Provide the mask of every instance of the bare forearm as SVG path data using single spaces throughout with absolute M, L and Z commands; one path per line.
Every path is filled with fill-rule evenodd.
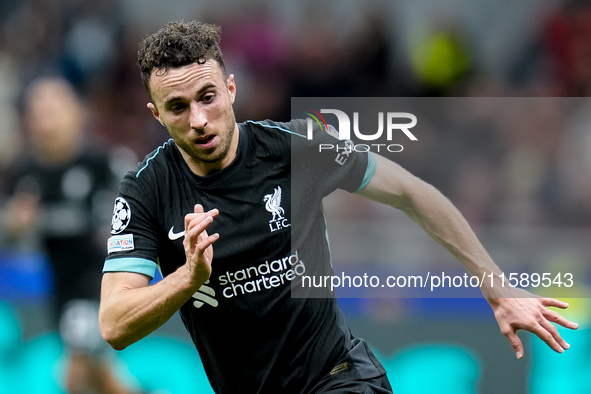
M 120 350 L 143 338 L 164 324 L 191 297 L 199 286 L 192 285 L 187 277 L 186 269 L 185 265 L 153 286 L 139 287 L 132 287 L 127 284 L 119 284 L 116 278 L 107 275 L 119 275 L 119 273 L 105 275 L 103 279 L 103 293 L 101 297 L 101 307 L 99 319 L 102 334 L 106 341 L 110 343 L 113 348 Z
M 374 176 L 366 188 L 359 192 L 361 195 L 401 210 L 421 227 L 430 236 L 451 253 L 456 259 L 460 261 L 469 273 L 480 277 L 484 273 L 494 273 L 493 277 L 497 278 L 501 272 L 488 254 L 463 216 L 455 206 L 441 193 L 434 187 L 414 176 L 396 164 L 376 155 L 378 165 Z M 486 297 L 493 295 L 487 291 Z
M 197 203 L 194 208 L 194 212 L 185 216 L 185 237 L 183 241 L 186 258 L 185 264 L 153 286 L 148 286 L 149 280 L 145 275 L 124 272 L 108 273 L 103 277 L 99 320 L 102 336 L 116 349 L 122 349 L 144 337 L 162 325 L 191 298 L 194 293 L 206 282 L 211 274 L 211 267 L 213 256 L 212 244 L 219 239 L 219 234 L 208 235 L 206 229 L 220 212 L 216 208 L 204 213 L 203 207 Z
M 465 268 L 470 274 L 477 277 L 490 276 L 492 281 L 484 281 L 481 288 L 483 295 L 491 302 L 494 298 L 511 296 L 510 289 L 504 289 L 500 284 L 502 272 L 487 252 L 467 221 L 457 208 L 444 196 L 431 185 L 422 183 L 412 195 L 408 196 L 409 204 L 403 211 L 420 226 L 436 241 L 451 253 Z
M 420 180 L 398 165 L 380 156 L 376 156 L 376 171 L 369 183 L 359 194 L 403 211 L 429 234 L 434 239 L 453 254 L 472 275 L 480 276 L 484 273 L 492 273 L 495 279 L 500 278 L 501 272 L 488 254 L 463 216 L 450 201 L 432 186 Z M 547 298 L 540 298 L 522 289 L 500 286 L 496 283 L 487 283 L 481 290 L 491 305 L 500 328 L 511 344 L 518 359 L 523 356 L 523 344 L 515 332 L 520 329 L 525 329 L 536 334 L 556 351 L 561 352 L 569 346 L 550 322 L 554 322 L 568 328 L 576 329 L 578 325 L 565 319 L 547 307 L 567 308 L 567 303 Z
M 480 242 L 469 224 L 460 212 L 451 202 L 432 186 L 423 182 L 413 194 L 408 196 L 409 204 L 403 209 L 407 215 L 423 228 L 431 237 L 444 247 L 460 261 L 471 275 L 480 275 L 484 272 L 499 274 L 501 272 Z

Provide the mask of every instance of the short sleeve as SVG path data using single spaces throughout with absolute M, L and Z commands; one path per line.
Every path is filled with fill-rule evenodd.
M 107 242 L 107 250 L 108 254 L 104 265 L 103 272 L 135 272 L 154 277 L 157 266 L 157 260 L 158 241 L 153 214 L 156 210 L 156 199 L 147 184 L 138 178 L 134 172 L 130 172 L 125 176 L 120 185 L 118 195 L 115 200 L 111 225 L 111 235 Z M 145 171 L 142 175 L 142 179 L 149 178 L 150 174 Z
M 308 135 L 308 125 L 306 120 L 295 120 L 291 122 L 292 138 L 292 171 L 303 171 L 308 172 L 312 183 L 311 187 L 318 188 L 322 191 L 322 195 L 326 196 L 336 189 L 341 189 L 351 192 L 356 192 L 365 186 L 371 178 L 375 169 L 375 160 L 370 152 L 359 152 L 355 150 L 352 140 L 338 140 L 336 131 L 330 124 L 327 130 L 314 123 L 311 126 L 312 135 Z

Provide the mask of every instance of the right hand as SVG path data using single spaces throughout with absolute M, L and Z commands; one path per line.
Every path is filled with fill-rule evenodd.
M 492 308 L 500 329 L 512 346 L 518 359 L 522 358 L 524 354 L 524 346 L 517 334 L 517 330 L 526 330 L 535 334 L 547 344 L 550 348 L 559 353 L 563 353 L 570 346 L 562 337 L 557 329 L 552 323 L 558 324 L 564 327 L 575 330 L 578 328 L 578 324 L 568 320 L 555 311 L 549 309 L 549 307 L 557 307 L 563 309 L 568 308 L 568 303 L 556 299 L 540 297 L 523 289 L 515 288 L 504 288 L 504 297 L 487 299 Z
M 218 232 L 209 236 L 206 230 L 220 212 L 216 208 L 205 213 L 200 203 L 194 206 L 194 212 L 185 216 L 185 237 L 183 242 L 186 258 L 186 266 L 193 280 L 200 286 L 209 279 L 211 272 L 211 267 L 213 256 L 213 251 L 212 244 L 220 238 Z

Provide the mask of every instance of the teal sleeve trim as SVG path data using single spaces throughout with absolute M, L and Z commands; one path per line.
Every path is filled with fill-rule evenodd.
M 360 191 L 367 186 L 367 185 L 372 178 L 375 172 L 376 168 L 376 160 L 374 155 L 371 151 L 368 154 L 368 161 L 366 171 L 363 179 L 361 184 L 357 190 L 356 189 L 356 193 Z
M 121 258 L 115 258 L 106 260 L 103 269 L 103 273 L 108 272 L 130 272 L 144 274 L 154 279 L 157 266 L 155 262 L 147 259 L 135 257 L 123 257 Z
M 277 129 L 290 134 L 296 135 L 303 138 L 307 138 L 306 136 L 296 132 L 294 132 L 290 130 L 289 129 L 274 125 L 264 124 L 265 123 L 249 120 L 248 120 L 244 122 L 246 123 L 250 123 L 259 125 L 263 127 Z
M 141 169 L 140 168 L 136 174 L 136 178 L 139 178 L 139 176 L 143 170 L 147 168 L 151 160 L 153 160 L 160 152 L 162 150 L 169 144 L 174 140 L 172 138 L 157 148 L 156 152 L 146 160 L 144 165 Z

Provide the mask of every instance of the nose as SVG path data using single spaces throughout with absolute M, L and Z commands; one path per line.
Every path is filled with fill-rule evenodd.
M 193 101 L 190 106 L 190 127 L 193 129 L 202 131 L 207 124 L 207 118 L 205 112 L 202 108 L 200 108 L 199 104 Z

